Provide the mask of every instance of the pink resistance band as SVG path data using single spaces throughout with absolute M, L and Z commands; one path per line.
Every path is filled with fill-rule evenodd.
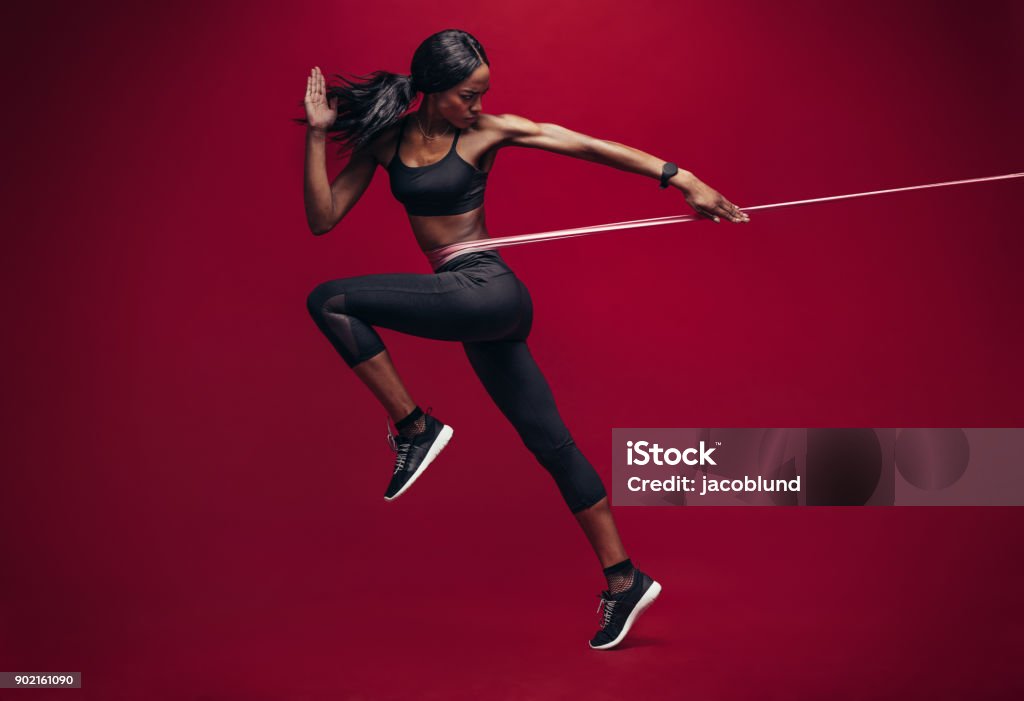
M 434 270 L 463 253 L 573 237 L 623 229 L 687 222 L 706 218 L 695 214 L 659 217 L 529 234 L 484 239 L 453 244 L 424 252 Z M 814 203 L 914 190 L 1024 177 L 1024 173 L 1011 174 L 953 181 L 858 193 L 747 207 L 740 208 L 745 212 L 767 209 L 796 206 Z

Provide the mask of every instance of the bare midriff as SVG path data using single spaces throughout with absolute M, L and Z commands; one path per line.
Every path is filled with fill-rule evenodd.
M 461 214 L 441 216 L 423 216 L 407 215 L 419 246 L 424 252 L 453 244 L 489 238 L 485 223 L 485 204 L 476 209 Z

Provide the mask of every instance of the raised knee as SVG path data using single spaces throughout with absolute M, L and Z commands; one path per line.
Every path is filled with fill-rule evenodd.
M 338 281 L 327 281 L 318 285 L 311 291 L 307 297 L 307 308 L 309 312 L 314 318 L 318 318 L 328 311 L 328 302 L 331 298 L 343 294 L 343 289 L 338 285 Z
M 323 305 L 325 298 L 322 291 L 323 287 L 323 283 L 314 288 L 307 297 L 307 308 L 310 314 L 314 317 L 319 316 L 323 310 Z

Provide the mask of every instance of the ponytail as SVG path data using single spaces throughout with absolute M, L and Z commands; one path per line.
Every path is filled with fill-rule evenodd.
M 328 85 L 324 96 L 329 105 L 333 98 L 337 98 L 337 116 L 333 124 L 326 128 L 330 140 L 339 145 L 338 154 L 361 147 L 371 141 L 378 134 L 396 122 L 404 114 L 415 99 L 417 91 L 412 76 L 382 71 L 376 71 L 364 76 L 353 76 L 358 80 L 350 80 L 335 73 L 340 82 L 335 85 Z M 308 125 L 308 120 L 304 117 L 292 120 L 298 124 Z
M 411 76 L 378 70 L 366 76 L 356 76 L 357 82 L 336 74 L 340 82 L 336 85 L 328 85 L 324 95 L 329 105 L 332 99 L 337 98 L 337 119 L 327 129 L 331 140 L 339 144 L 339 155 L 364 145 L 393 124 L 408 110 L 418 93 L 439 93 L 452 88 L 467 78 L 482 64 L 490 65 L 484 48 L 470 33 L 458 29 L 447 29 L 431 35 L 420 44 L 414 53 L 411 65 Z M 292 120 L 300 124 L 309 124 L 306 118 Z

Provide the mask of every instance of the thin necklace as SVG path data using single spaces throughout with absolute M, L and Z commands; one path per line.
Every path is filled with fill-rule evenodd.
M 450 121 L 445 131 L 441 134 L 436 135 L 432 136 L 426 134 L 426 133 L 423 129 L 419 119 L 417 115 L 415 120 L 419 129 L 423 135 L 425 139 L 430 140 L 434 140 L 448 133 L 451 126 Z

